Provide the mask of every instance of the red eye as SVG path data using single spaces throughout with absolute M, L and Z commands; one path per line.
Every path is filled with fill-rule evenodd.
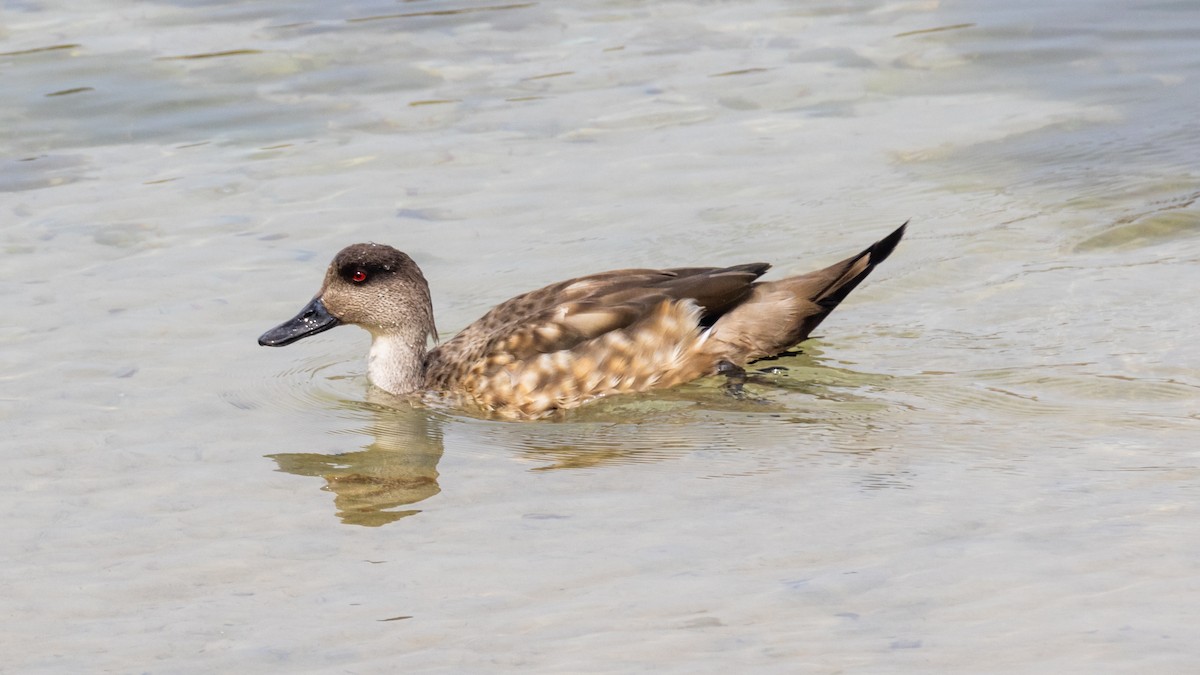
M 366 281 L 368 276 L 366 272 L 360 269 L 355 271 L 351 276 L 351 278 L 354 282 L 359 283 Z

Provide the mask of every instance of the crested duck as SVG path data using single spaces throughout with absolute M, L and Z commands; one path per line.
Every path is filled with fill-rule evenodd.
M 468 403 L 505 419 L 536 419 L 609 395 L 670 387 L 712 374 L 737 372 L 754 360 L 777 355 L 803 340 L 893 251 L 905 232 L 906 223 L 861 252 L 820 270 L 772 281 L 757 281 L 771 266 L 764 262 L 721 267 L 615 270 L 562 281 L 504 301 L 442 345 L 427 349 L 428 341 L 438 339 L 428 283 L 415 262 L 406 254 L 388 245 L 366 243 L 347 246 L 335 256 L 315 297 L 293 318 L 261 335 L 259 345 L 284 346 L 344 323 L 360 326 L 373 336 L 368 358 L 368 380 L 394 395 L 429 394 Z

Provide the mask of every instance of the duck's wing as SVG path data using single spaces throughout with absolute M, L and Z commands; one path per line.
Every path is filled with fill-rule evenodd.
M 707 326 L 750 294 L 755 280 L 770 268 L 765 262 L 727 267 L 617 270 L 563 281 L 513 298 L 497 306 L 446 343 L 430 352 L 426 363 L 427 381 L 436 388 L 450 388 L 473 372 L 478 375 L 481 371 L 511 363 L 532 360 L 538 355 L 569 350 L 605 334 L 627 330 L 639 322 L 656 316 L 656 310 L 665 302 L 671 305 L 689 301 L 699 310 L 694 326 Z

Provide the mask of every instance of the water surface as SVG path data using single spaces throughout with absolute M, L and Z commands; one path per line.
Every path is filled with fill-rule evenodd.
M 257 3 L 251 2 L 41 3 L 8 6 L 1 34 L 0 280 L 9 319 L 0 327 L 3 440 L 3 661 L 16 672 L 495 672 L 729 672 L 1190 672 L 1199 657 L 1200 541 L 1193 512 L 1200 493 L 1200 349 L 1193 338 L 1200 256 L 1197 9 L 1191 3 L 899 2 Z M 553 423 L 517 424 L 399 404 L 366 388 L 363 332 L 341 328 L 279 351 L 257 347 L 256 335 L 294 313 L 315 291 L 328 258 L 351 241 L 387 241 L 411 253 L 431 280 L 439 326 L 447 337 L 507 296 L 572 275 L 615 267 L 775 262 L 776 273 L 805 271 L 856 251 L 911 217 L 908 239 L 779 372 L 738 401 L 709 381 L 650 396 L 608 400 Z

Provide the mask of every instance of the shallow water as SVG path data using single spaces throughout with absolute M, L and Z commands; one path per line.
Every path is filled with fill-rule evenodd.
M 1200 350 L 1192 336 L 1200 271 L 1198 7 L 1186 2 L 900 2 L 256 3 L 252 2 L 44 3 L 32 0 L 7 6 L 1 32 L 0 278 L 9 318 L 0 328 L 0 418 L 5 421 L 0 659 L 15 672 L 303 672 L 486 671 L 863 672 L 1190 672 L 1200 655 L 1200 534 L 1193 515 L 1200 492 Z M 413 408 L 369 392 L 363 375 L 366 334 L 343 328 L 278 351 L 257 347 L 257 334 L 291 315 L 315 292 L 328 257 L 350 241 L 387 241 L 411 253 L 428 275 L 444 336 L 512 294 L 578 273 L 620 267 L 775 261 L 777 272 L 802 272 L 856 251 L 911 217 L 903 245 L 779 372 L 735 401 L 715 382 L 601 403 L 553 423 L 505 424 L 462 411 Z

